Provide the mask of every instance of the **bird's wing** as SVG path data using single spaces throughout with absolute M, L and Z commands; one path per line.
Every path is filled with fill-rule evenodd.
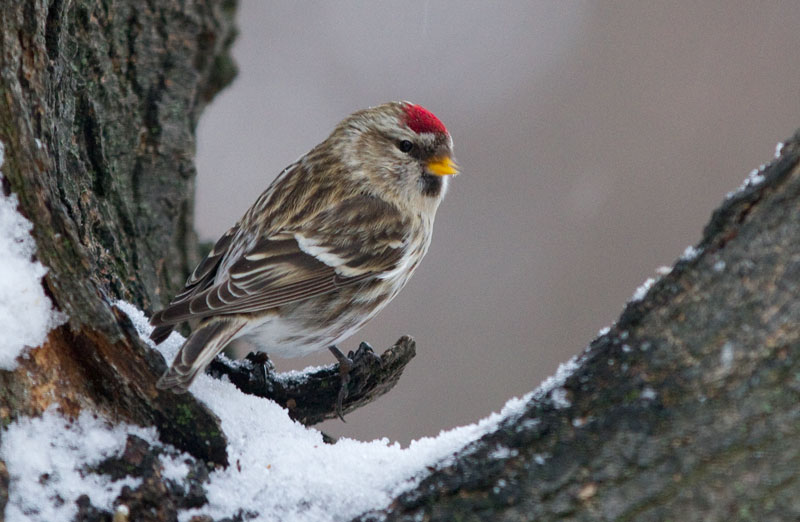
M 232 242 L 239 232 L 239 226 L 237 225 L 227 231 L 217 242 L 208 254 L 188 278 L 182 291 L 171 300 L 169 307 L 177 306 L 189 300 L 195 295 L 212 286 L 217 274 L 221 270 L 223 262 Z M 167 323 L 158 320 L 158 313 L 152 317 L 150 322 L 155 328 L 151 333 L 150 338 L 157 344 L 163 342 L 171 333 L 176 323 Z
M 184 289 L 172 299 L 170 306 L 177 304 L 190 298 L 197 293 L 213 285 L 213 283 L 222 261 L 229 249 L 232 241 L 239 231 L 239 226 L 235 225 L 226 232 L 216 243 L 208 254 L 198 265 L 186 281 Z
M 153 325 L 175 324 L 186 320 L 224 314 L 256 313 L 272 308 L 334 291 L 338 288 L 383 275 L 400 266 L 404 258 L 408 225 L 396 208 L 372 196 L 360 195 L 344 201 L 327 210 L 320 212 L 307 222 L 287 226 L 283 229 L 259 240 L 231 264 L 224 277 L 211 286 L 167 307 L 152 318 Z

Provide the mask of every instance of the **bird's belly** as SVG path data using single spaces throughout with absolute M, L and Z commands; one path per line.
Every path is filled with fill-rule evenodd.
M 386 303 L 374 303 L 370 310 L 365 310 L 357 305 L 350 306 L 334 313 L 328 309 L 321 309 L 318 302 L 306 302 L 298 303 L 289 307 L 282 307 L 277 314 L 267 316 L 238 337 L 252 344 L 254 348 L 272 355 L 284 358 L 302 357 L 325 349 L 346 339 L 355 333 L 380 310 Z
M 279 317 L 275 317 L 262 324 L 252 328 L 241 337 L 255 348 L 273 355 L 284 358 L 302 357 L 321 350 L 335 343 L 340 339 L 350 335 L 355 332 L 355 328 L 351 331 L 345 331 L 343 335 L 337 337 L 338 329 L 326 328 L 308 329 L 292 321 L 288 321 Z

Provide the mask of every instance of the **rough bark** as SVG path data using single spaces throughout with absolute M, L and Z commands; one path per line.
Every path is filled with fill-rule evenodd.
M 19 209 L 33 224 L 39 260 L 49 268 L 45 288 L 59 308 L 69 315 L 70 323 L 52 332 L 45 345 L 33 351 L 16 372 L 0 372 L 0 414 L 5 424 L 19 415 L 37 414 L 55 402 L 68 415 L 88 407 L 119 419 L 160 427 L 162 439 L 212 462 L 225 463 L 225 442 L 213 415 L 190 397 L 168 397 L 156 391 L 152 377 L 165 368 L 163 359 L 144 346 L 123 314 L 116 313 L 110 303 L 113 298 L 124 298 L 148 310 L 175 290 L 197 259 L 196 239 L 192 227 L 194 128 L 203 106 L 233 77 L 234 68 L 227 52 L 233 37 L 233 2 L 209 1 L 184 4 L 180 1 L 146 2 L 7 0 L 0 11 L 0 139 L 4 143 L 3 188 L 19 195 Z
M 21 415 L 35 415 L 55 403 L 68 415 L 87 408 L 118 420 L 158 427 L 162 440 L 193 455 L 191 480 L 180 489 L 163 481 L 154 459 L 160 450 L 132 436 L 122 457 L 104 462 L 97 471 L 111 477 L 129 474 L 144 478 L 140 488 L 124 490 L 119 501 L 131 508 L 131 519 L 174 520 L 177 510 L 204 503 L 203 484 L 210 467 L 226 463 L 225 439 L 213 414 L 189 396 L 158 393 L 153 384 L 165 367 L 163 359 L 141 342 L 126 316 L 111 305 L 115 298 L 125 299 L 151 311 L 177 288 L 198 257 L 192 219 L 194 128 L 202 108 L 234 75 L 228 51 L 233 35 L 233 1 L 6 0 L 0 10 L 0 140 L 4 144 L 3 189 L 19 195 L 20 211 L 33 222 L 39 260 L 50 268 L 44 285 L 55 304 L 70 316 L 70 323 L 59 328 L 13 372 L 0 371 L 0 419 L 5 425 Z M 681 260 L 639 301 L 629 303 L 616 324 L 581 356 L 579 369 L 554 392 L 532 398 L 524 411 L 435 469 L 416 489 L 400 496 L 386 511 L 366 514 L 361 519 L 430 520 L 603 520 L 722 519 L 783 520 L 800 518 L 800 405 L 800 335 L 796 327 L 800 314 L 800 137 L 795 137 L 763 174 L 765 180 L 728 198 L 714 214 L 695 255 Z M 353 380 L 350 408 L 392 385 L 410 355 L 388 351 L 379 382 Z M 284 397 L 286 405 L 338 384 L 332 369 L 309 387 L 283 382 L 295 394 Z M 332 413 L 333 393 L 292 414 L 308 423 Z M 214 369 L 247 386 L 258 368 L 219 362 Z M 79 519 L 100 520 L 112 517 L 79 500 Z M 0 461 L 0 511 L 7 500 L 8 474 Z

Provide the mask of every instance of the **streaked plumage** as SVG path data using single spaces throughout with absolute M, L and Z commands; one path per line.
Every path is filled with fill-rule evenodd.
M 150 320 L 156 328 L 150 337 L 157 343 L 165 340 L 176 324 L 187 321 L 196 325 L 166 374 L 159 380 L 158 387 L 184 391 L 226 344 L 241 337 L 267 352 L 287 357 L 300 356 L 329 347 L 351 335 L 378 312 L 403 288 L 429 247 L 435 213 L 447 187 L 447 175 L 458 173 L 452 159 L 452 141 L 443 124 L 425 108 L 405 102 L 393 102 L 357 112 L 341 122 L 327 139 L 283 171 L 233 228 L 227 231 L 190 276 L 183 291 Z

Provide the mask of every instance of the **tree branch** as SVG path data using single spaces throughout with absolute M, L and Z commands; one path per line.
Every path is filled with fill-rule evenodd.
M 364 515 L 358 520 L 729 520 L 787 520 L 800 518 L 800 445 L 800 329 L 800 176 L 800 132 L 782 148 L 781 155 L 715 211 L 698 247 L 676 263 L 671 272 L 654 283 L 642 300 L 630 301 L 611 331 L 596 339 L 579 359 L 579 367 L 560 387 L 533 398 L 520 416 L 507 419 L 497 430 L 466 448 L 412 490 L 399 496 L 387 510 Z
M 313 425 L 336 416 L 336 400 L 341 381 L 338 365 L 321 368 L 312 373 L 292 374 L 274 374 L 274 368 L 263 353 L 251 353 L 243 361 L 233 361 L 218 356 L 209 366 L 209 374 L 218 378 L 225 376 L 238 388 L 245 393 L 271 399 L 288 410 L 291 418 L 305 425 Z M 345 414 L 373 401 L 393 388 L 399 379 L 406 365 L 415 356 L 415 341 L 404 335 L 378 358 L 367 343 L 362 342 L 356 352 L 348 354 L 354 363 L 348 386 L 348 394 L 343 404 L 343 410 Z

